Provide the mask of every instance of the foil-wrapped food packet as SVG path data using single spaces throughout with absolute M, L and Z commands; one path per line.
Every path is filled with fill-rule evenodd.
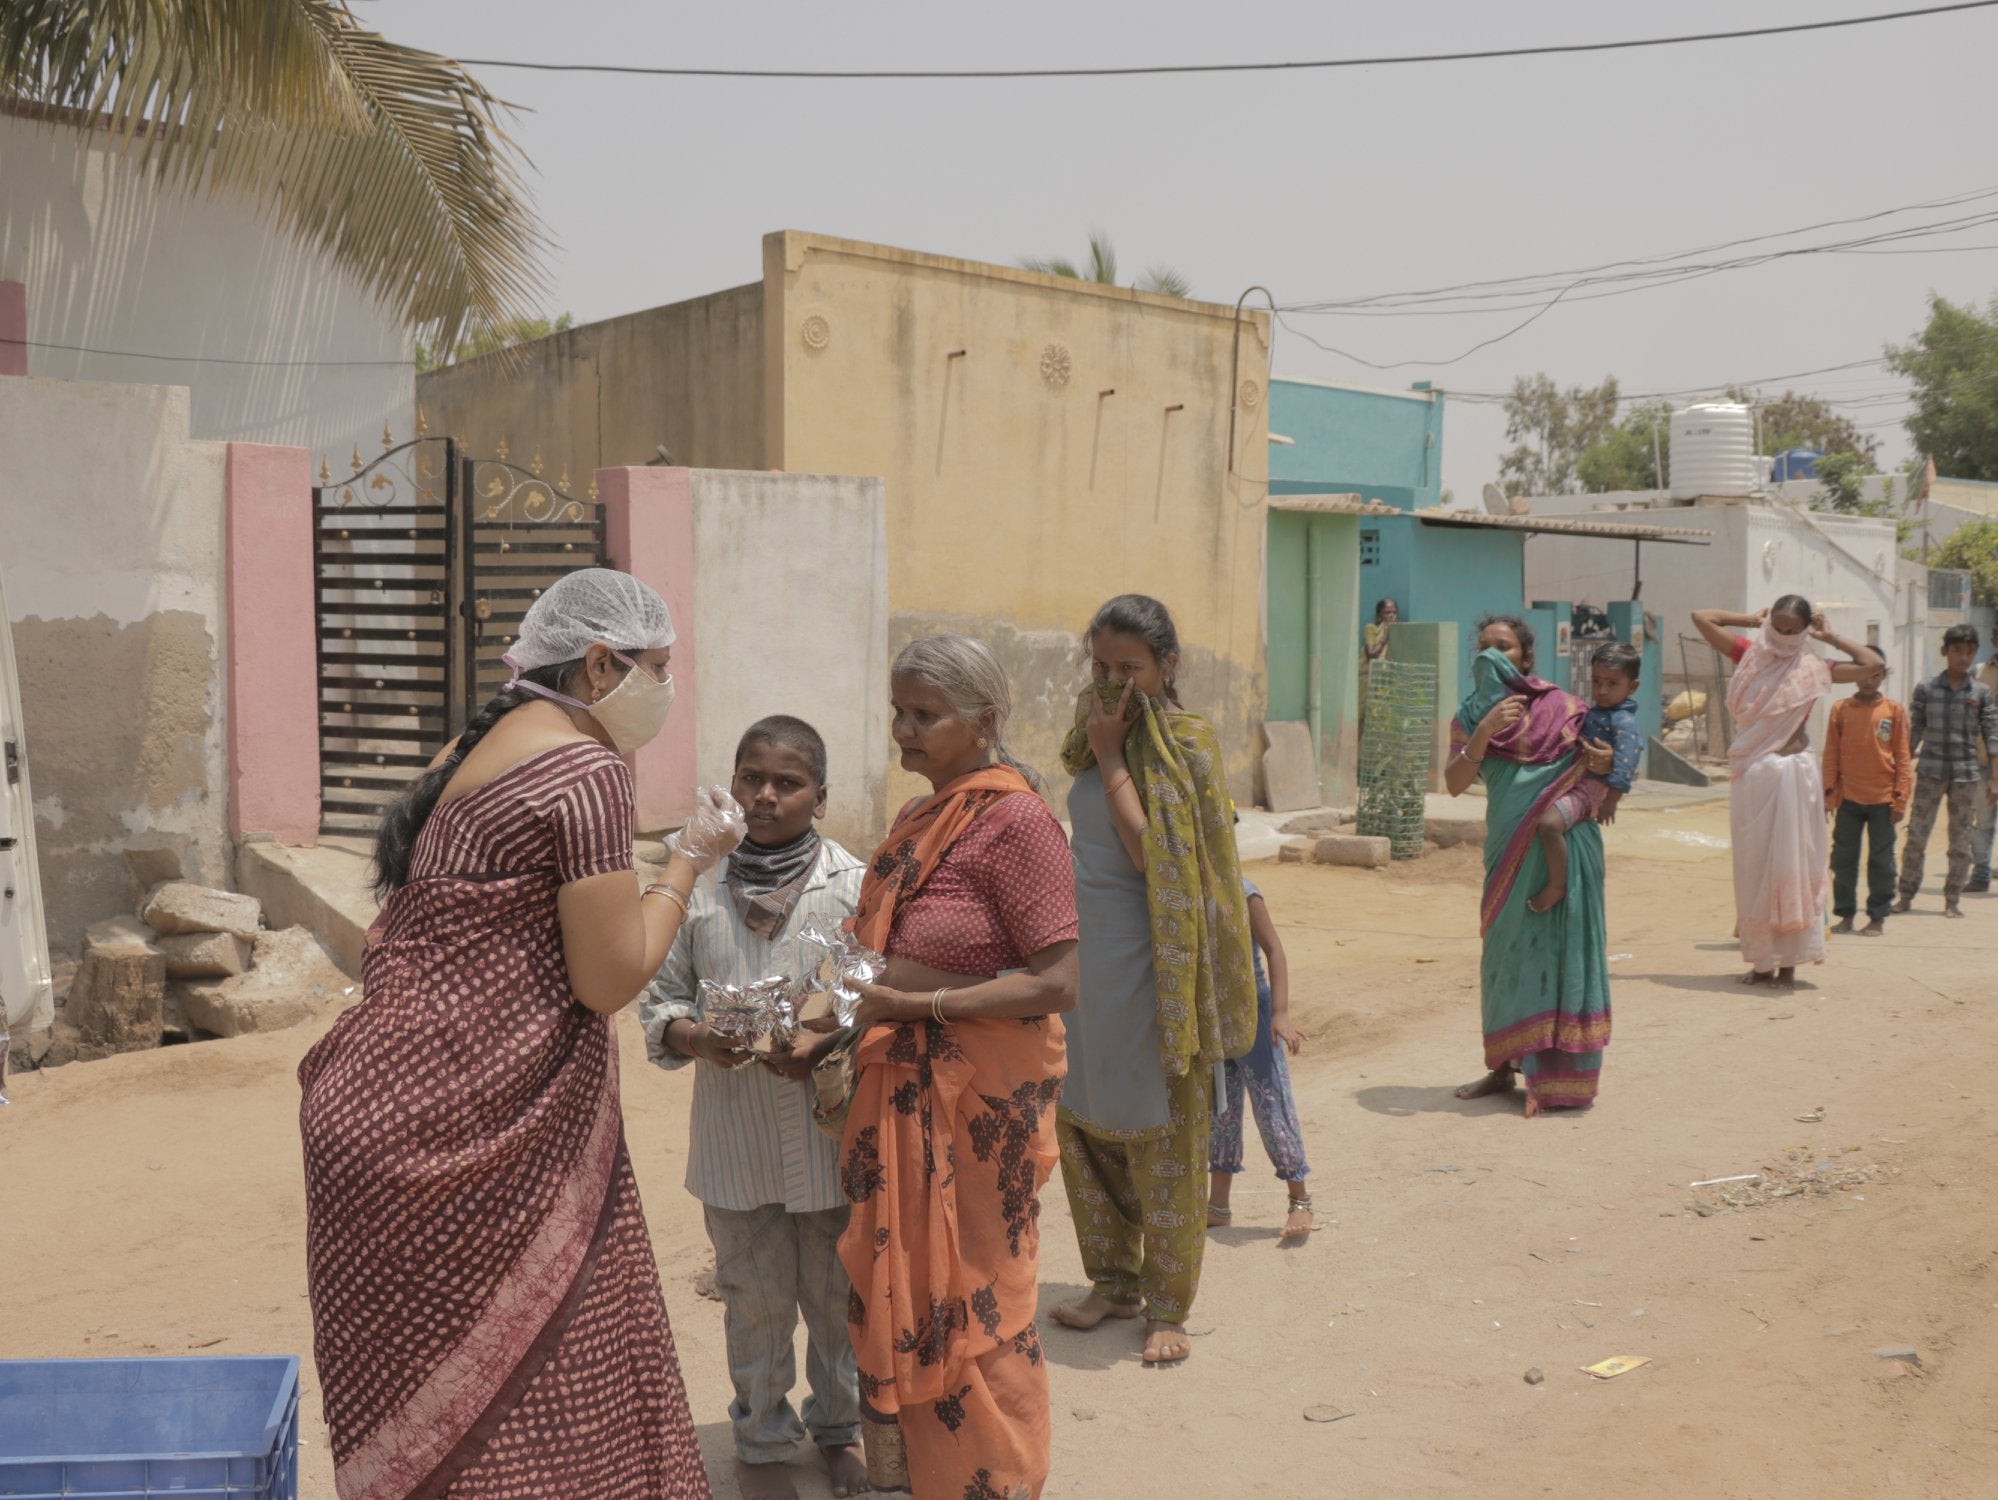
M 743 986 L 700 981 L 699 996 L 703 1019 L 714 1033 L 749 1052 L 742 1065 L 790 1048 L 797 1035 L 796 983 L 786 976 L 774 976 Z
M 831 1016 L 840 1027 L 851 1026 L 860 998 L 853 985 L 877 982 L 887 965 L 884 957 L 857 944 L 844 932 L 808 919 L 799 929 L 798 938 L 804 966 L 799 985 L 797 1016 L 801 1024 Z

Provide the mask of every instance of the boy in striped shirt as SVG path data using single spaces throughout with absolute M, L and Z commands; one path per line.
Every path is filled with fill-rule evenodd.
M 726 1346 L 735 1396 L 730 1410 L 744 1500 L 794 1500 L 798 1492 L 784 1465 L 808 1434 L 824 1455 L 836 1497 L 866 1492 L 865 1469 L 858 1446 L 859 1391 L 847 1323 L 850 1283 L 836 1252 L 850 1212 L 838 1176 L 837 1144 L 813 1125 L 810 1065 L 833 1037 L 805 1031 L 790 1054 L 757 1061 L 706 1026 L 699 1004 L 700 981 L 741 985 L 804 968 L 796 934 L 809 919 L 835 930 L 854 912 L 864 864 L 815 830 L 826 806 L 826 748 L 818 733 L 801 720 L 779 715 L 753 724 L 738 745 L 732 792 L 747 814 L 748 837 L 726 863 L 697 881 L 686 920 L 640 1007 L 650 1060 L 669 1070 L 697 1063 L 686 1186 L 703 1203 L 725 1315 Z M 808 1394 L 800 1415 L 789 1400 L 795 1380 L 794 1335 L 800 1313 L 806 1322 Z

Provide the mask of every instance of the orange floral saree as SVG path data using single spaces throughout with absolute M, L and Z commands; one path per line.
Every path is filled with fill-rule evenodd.
M 917 1500 L 1034 1500 L 1049 1471 L 1049 1396 L 1037 1325 L 1038 1194 L 1058 1159 L 1052 1123 L 1066 1063 L 1061 1021 L 1050 1017 L 888 1024 L 872 1027 L 858 1046 L 859 1081 L 842 1140 L 842 1181 L 854 1210 L 839 1251 L 854 1288 L 849 1317 L 863 1395 L 873 1412 L 899 1422 Z M 1015 771 L 991 767 L 959 779 L 900 818 L 871 863 L 853 925 L 858 941 L 893 958 L 896 915 L 922 899 L 923 885 L 959 838 L 998 800 L 1031 789 Z

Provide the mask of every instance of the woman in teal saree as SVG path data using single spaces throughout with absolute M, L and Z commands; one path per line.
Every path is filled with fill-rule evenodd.
M 1545 860 L 1534 831 L 1541 813 L 1591 769 L 1608 770 L 1609 747 L 1582 739 L 1585 703 L 1531 675 L 1533 634 L 1512 616 L 1481 620 L 1472 684 L 1455 721 L 1446 783 L 1454 796 L 1481 778 L 1488 794 L 1485 882 L 1481 907 L 1481 999 L 1486 1077 L 1455 1091 L 1465 1100 L 1510 1090 L 1523 1079 L 1529 1118 L 1543 1110 L 1585 1107 L 1594 1101 L 1611 1023 L 1604 898 L 1605 863 L 1600 827 L 1583 820 L 1566 833 L 1569 868 L 1566 898 L 1545 913 L 1529 910 L 1528 898 L 1546 879 Z

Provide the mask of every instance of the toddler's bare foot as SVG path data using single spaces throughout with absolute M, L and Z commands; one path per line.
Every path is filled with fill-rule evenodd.
M 833 1496 L 841 1500 L 847 1497 L 871 1493 L 862 1452 L 857 1444 L 822 1448 L 821 1452 L 829 1472 Z
M 1456 1098 L 1468 1100 L 1510 1091 L 1514 1086 L 1514 1071 L 1508 1067 L 1494 1070 L 1478 1081 L 1461 1086 L 1453 1092 Z
M 1549 880 L 1535 896 L 1528 901 L 1528 910 L 1537 913 L 1549 912 L 1566 898 L 1566 881 Z
M 1054 1309 L 1055 1319 L 1065 1326 L 1082 1331 L 1092 1330 L 1108 1319 L 1134 1319 L 1139 1316 L 1140 1308 L 1134 1304 L 1117 1303 L 1093 1291 L 1076 1302 L 1057 1305 Z
M 1178 1363 L 1190 1355 L 1190 1341 L 1183 1325 L 1152 1319 L 1147 1322 L 1147 1336 L 1142 1358 L 1146 1364 L 1155 1366 Z

